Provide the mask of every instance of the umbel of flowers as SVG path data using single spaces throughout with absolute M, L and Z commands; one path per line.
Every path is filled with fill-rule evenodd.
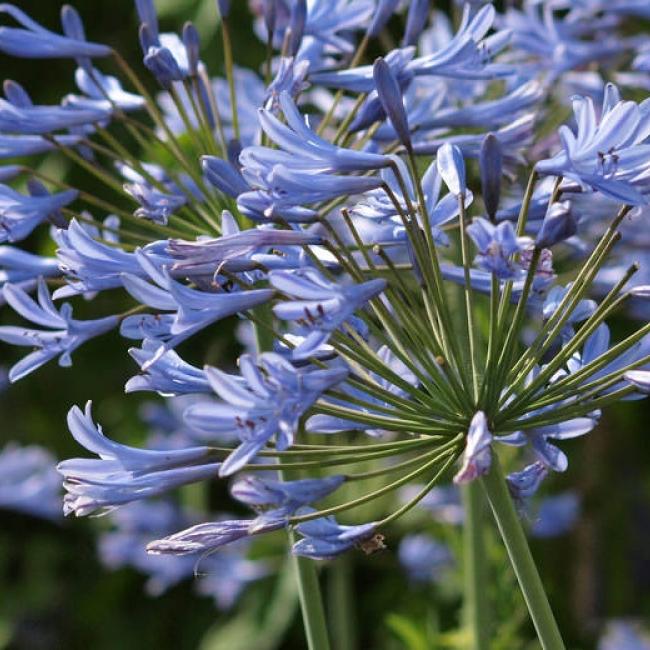
M 602 39 L 597 13 L 612 11 L 617 22 L 644 9 L 632 3 L 582 3 L 562 18 L 546 5 L 544 38 L 536 4 L 498 17 L 493 6 L 464 5 L 460 24 L 452 28 L 441 14 L 429 30 L 430 2 L 385 0 L 266 0 L 256 4 L 256 29 L 268 46 L 261 74 L 234 66 L 229 1 L 217 1 L 224 47 L 223 78 L 213 77 L 201 57 L 198 31 L 188 22 L 180 34 L 160 32 L 153 0 L 135 0 L 145 73 L 110 47 L 86 39 L 80 16 L 68 5 L 61 10 L 62 33 L 44 28 L 14 5 L 1 4 L 0 51 L 15 57 L 73 60 L 77 90 L 55 105 L 37 105 L 19 82 L 6 80 L 0 107 L 0 153 L 5 160 L 57 154 L 75 164 L 106 189 L 101 195 L 68 185 L 23 163 L 2 166 L 0 190 L 0 275 L 2 298 L 26 323 L 0 327 L 0 340 L 29 350 L 9 372 L 10 381 L 22 379 L 53 359 L 70 367 L 73 352 L 87 341 L 118 328 L 140 370 L 126 383 L 126 392 L 147 391 L 166 396 L 192 396 L 182 416 L 188 433 L 181 444 L 138 449 L 107 439 L 88 406 L 69 410 L 70 434 L 93 456 L 66 460 L 58 465 L 66 491 L 64 511 L 78 516 L 105 512 L 192 483 L 233 477 L 230 494 L 253 511 L 248 518 L 218 517 L 148 542 L 150 554 L 202 555 L 243 539 L 288 529 L 303 590 L 303 612 L 310 649 L 329 648 L 312 559 L 328 559 L 355 547 L 370 553 L 390 545 L 390 526 L 451 474 L 472 500 L 486 493 L 544 648 L 564 647 L 516 515 L 549 472 L 565 472 L 568 461 L 558 442 L 589 433 L 612 402 L 640 397 L 650 391 L 650 325 L 642 321 L 626 339 L 610 341 L 607 317 L 650 298 L 650 286 L 635 281 L 639 262 L 620 269 L 605 287 L 601 279 L 629 218 L 644 230 L 650 193 L 650 104 L 625 101 L 611 83 L 570 100 L 575 118 L 551 138 L 537 137 L 544 108 L 575 68 L 608 56 L 633 56 L 639 40 Z M 236 373 L 187 363 L 176 349 L 199 332 L 220 332 L 220 323 L 235 315 L 255 329 L 257 346 L 239 357 Z M 126 292 L 134 305 L 127 311 L 83 321 L 73 317 L 73 303 L 105 292 Z M 412 483 L 421 485 L 403 505 L 368 522 L 355 519 L 355 509 Z M 404 27 L 401 44 L 370 64 L 366 56 L 390 20 Z M 50 230 L 57 257 L 41 257 L 18 247 L 35 229 Z M 524 460 L 504 480 L 498 455 L 503 446 L 522 447 Z M 559 250 L 573 269 L 560 277 L 554 271 L 554 253 Z M 487 648 L 484 632 L 474 626 L 474 647 Z M 344 484 L 355 486 L 354 498 L 338 497 Z

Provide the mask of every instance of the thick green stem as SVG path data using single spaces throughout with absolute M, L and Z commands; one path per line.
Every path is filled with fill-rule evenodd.
M 489 623 L 486 593 L 487 580 L 486 575 L 486 559 L 484 539 L 484 511 L 480 486 L 473 482 L 463 487 L 463 500 L 465 511 L 465 519 L 463 532 L 464 544 L 465 622 L 470 631 L 469 650 L 489 650 Z
M 354 590 L 352 582 L 352 563 L 349 556 L 343 555 L 335 561 L 328 570 L 329 578 L 328 604 L 332 629 L 332 640 L 336 650 L 355 650 L 357 646 L 353 598 Z
M 544 650 L 564 650 L 565 647 L 542 583 L 501 470 L 495 456 L 490 473 L 482 478 L 482 484 L 488 498 L 501 535 L 507 550 L 539 639 L 541 645 Z
M 330 650 L 330 645 L 325 618 L 325 614 L 316 566 L 315 562 L 305 557 L 292 556 L 294 569 L 298 584 L 300 603 L 308 650 Z M 293 546 L 294 538 L 294 533 L 289 531 L 289 542 Z

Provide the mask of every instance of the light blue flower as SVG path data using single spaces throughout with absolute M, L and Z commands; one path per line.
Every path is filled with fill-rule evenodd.
M 544 498 L 539 504 L 531 532 L 534 537 L 543 538 L 551 538 L 566 534 L 575 526 L 580 513 L 580 499 L 575 492 L 568 491 L 558 495 Z
M 364 306 L 366 302 L 383 291 L 386 286 L 385 280 L 377 278 L 360 284 L 336 284 L 326 279 L 317 270 L 308 269 L 297 271 L 272 271 L 269 275 L 269 281 L 274 288 L 292 299 L 274 305 L 273 310 L 276 316 L 283 320 L 295 321 L 308 332 L 306 339 L 292 352 L 295 359 L 307 358 L 326 342 L 334 331 L 341 327 L 355 312 Z
M 20 24 L 20 28 L 4 26 L 0 28 L 0 50 L 7 54 L 23 58 L 49 59 L 55 58 L 103 57 L 111 55 L 112 51 L 108 46 L 86 41 L 82 33 L 69 34 L 66 27 L 70 25 L 70 18 L 66 16 L 73 9 L 69 7 L 62 8 L 62 21 L 66 35 L 62 36 L 44 28 L 30 18 L 21 10 L 15 6 L 4 2 L 0 7 L 0 14 L 7 14 Z
M 24 239 L 38 226 L 63 207 L 67 206 L 77 198 L 78 194 L 77 190 L 69 190 L 55 194 L 38 194 L 30 196 L 26 196 L 6 185 L 0 184 L 0 242 L 14 242 Z
M 64 501 L 64 513 L 82 516 L 98 511 L 105 512 L 123 504 L 157 495 L 179 486 L 208 479 L 217 475 L 220 464 L 209 460 L 209 447 L 193 447 L 178 449 L 140 449 L 116 443 L 105 437 L 100 426 L 93 422 L 90 401 L 83 412 L 76 405 L 68 412 L 68 427 L 75 440 L 86 449 L 98 455 L 98 459 L 75 458 L 59 463 L 57 469 L 64 478 L 64 486 L 67 492 Z
M 398 548 L 398 558 L 410 581 L 414 583 L 434 583 L 441 580 L 445 571 L 453 564 L 453 558 L 449 548 L 428 535 L 422 534 L 412 534 L 404 537 L 401 541 Z
M 573 109 L 578 131 L 574 134 L 568 126 L 561 127 L 559 133 L 562 143 L 562 150 L 551 158 L 538 162 L 535 167 L 540 173 L 562 176 L 578 183 L 583 190 L 592 189 L 618 201 L 633 205 L 640 205 L 648 202 L 649 182 L 646 178 L 650 175 L 650 144 L 644 143 L 650 135 L 650 102 L 646 101 L 640 104 L 630 101 L 621 101 L 619 93 L 615 86 L 608 84 L 603 101 L 602 116 L 597 119 L 593 101 L 588 97 L 573 97 Z
M 60 479 L 55 469 L 56 461 L 48 451 L 36 445 L 24 446 L 9 443 L 0 452 L 0 508 L 22 512 L 33 516 L 56 520 L 61 517 L 61 492 Z
M 330 559 L 355 546 L 363 548 L 366 543 L 367 552 L 372 552 L 385 548 L 382 535 L 376 535 L 376 523 L 369 523 L 358 525 L 340 525 L 333 516 L 318 518 L 298 524 L 295 529 L 303 537 L 292 546 L 292 554 L 319 560 Z M 313 513 L 312 509 L 304 508 L 298 511 L 299 515 Z
M 0 99 L 0 130 L 4 132 L 26 135 L 35 135 L 48 134 L 63 129 L 91 126 L 95 123 L 105 122 L 110 116 L 110 109 L 97 105 L 82 107 L 71 105 L 55 106 L 45 105 L 41 106 L 33 104 L 28 94 L 15 81 L 4 81 L 5 99 Z
M 242 378 L 233 377 L 215 368 L 206 368 L 207 377 L 214 391 L 224 401 L 220 403 L 207 402 L 195 404 L 186 410 L 185 419 L 192 427 L 210 434 L 235 430 L 242 442 L 225 460 L 220 471 L 220 476 L 228 476 L 238 471 L 258 454 L 274 436 L 277 449 L 286 449 L 292 445 L 300 418 L 325 391 L 344 380 L 348 372 L 346 368 L 311 370 L 298 369 L 285 359 L 274 353 L 264 353 L 256 360 L 249 355 L 240 356 L 239 363 Z
M 58 355 L 60 366 L 67 367 L 72 364 L 71 353 L 80 346 L 90 339 L 101 335 L 116 327 L 119 322 L 118 316 L 110 316 L 94 320 L 81 321 L 72 319 L 72 307 L 67 303 L 57 310 L 49 294 L 45 281 L 41 279 L 38 285 L 38 303 L 23 290 L 9 283 L 3 287 L 4 297 L 16 312 L 28 320 L 47 329 L 41 330 L 15 326 L 0 326 L 0 340 L 16 345 L 35 349 L 12 367 L 9 374 L 10 380 L 14 382 L 26 376 Z
M 25 282 L 35 282 L 39 276 L 46 277 L 53 277 L 60 274 L 57 260 L 54 258 L 37 255 L 12 246 L 2 245 L 0 248 L 0 287 L 6 283 L 19 284 Z
M 478 217 L 468 226 L 467 231 L 478 249 L 479 253 L 476 258 L 475 262 L 480 268 L 493 274 L 500 279 L 512 279 L 521 274 L 521 266 L 512 256 L 525 250 L 533 243 L 526 237 L 518 237 L 511 222 L 505 221 L 495 226 L 486 219 Z

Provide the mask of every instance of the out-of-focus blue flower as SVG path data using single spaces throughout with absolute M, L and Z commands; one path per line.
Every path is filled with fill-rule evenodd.
M 99 70 L 93 68 L 89 71 L 82 67 L 78 67 L 75 73 L 75 80 L 78 87 L 85 96 L 67 95 L 64 99 L 64 105 L 79 108 L 97 108 L 101 110 L 111 111 L 116 107 L 123 111 L 135 111 L 144 107 L 146 101 L 141 96 L 125 91 L 120 82 L 116 77 L 102 74 Z
M 475 262 L 480 268 L 493 274 L 500 279 L 511 279 L 517 277 L 521 271 L 520 265 L 511 259 L 514 254 L 522 252 L 530 246 L 531 240 L 526 237 L 517 237 L 512 223 L 508 221 L 503 222 L 495 226 L 484 218 L 478 217 L 468 226 L 467 231 L 479 250 Z
M 77 190 L 69 190 L 55 194 L 38 194 L 30 196 L 23 195 L 6 185 L 0 184 L 0 242 L 12 242 L 19 241 L 25 238 L 39 225 L 60 209 L 74 201 L 78 195 Z
M 241 443 L 225 460 L 220 471 L 220 476 L 227 476 L 236 472 L 256 456 L 272 437 L 276 437 L 276 447 L 282 450 L 292 445 L 300 417 L 320 396 L 323 392 L 345 379 L 348 372 L 346 368 L 340 368 L 307 371 L 297 369 L 284 358 L 274 353 L 263 353 L 256 362 L 250 355 L 240 356 L 239 363 L 242 379 L 230 376 L 214 368 L 206 368 L 206 373 L 213 389 L 223 401 L 222 403 L 199 403 L 188 408 L 184 418 L 193 428 L 210 434 L 231 431 L 238 432 Z
M 450 524 L 456 526 L 463 524 L 465 514 L 461 499 L 460 491 L 457 486 L 450 484 L 451 485 L 437 486 L 429 491 L 426 495 L 419 503 L 419 507 L 424 509 L 437 521 L 444 524 Z M 422 485 L 409 485 L 401 491 L 400 497 L 402 502 L 407 503 L 420 493 L 423 487 Z
M 292 546 L 292 554 L 319 560 L 330 559 L 355 546 L 363 547 L 368 553 L 385 548 L 382 535 L 376 534 L 376 523 L 349 526 L 339 524 L 333 516 L 318 518 L 298 524 L 295 529 L 303 537 Z M 304 508 L 297 512 L 301 515 L 315 512 L 310 508 Z
M 599 641 L 598 650 L 650 650 L 650 635 L 638 624 L 632 621 L 620 620 L 613 620 L 608 623 L 605 634 Z
M 90 339 L 103 334 L 116 327 L 119 321 L 118 316 L 110 316 L 95 320 L 81 321 L 72 319 L 72 307 L 67 303 L 57 310 L 49 294 L 45 281 L 41 279 L 38 285 L 38 303 L 34 300 L 21 288 L 7 283 L 3 288 L 4 297 L 14 310 L 26 319 L 48 329 L 42 330 L 13 326 L 0 326 L 0 339 L 13 345 L 30 347 L 35 349 L 13 366 L 10 371 L 10 380 L 14 382 L 24 377 L 55 357 L 59 356 L 59 365 L 66 367 L 71 365 L 71 352 Z
M 76 135 L 59 135 L 53 137 L 53 143 L 39 136 L 8 135 L 0 134 L 0 160 L 10 158 L 26 157 L 43 153 L 56 149 L 58 145 L 66 147 L 72 147 L 80 142 L 82 136 Z
M 57 461 L 44 449 L 35 445 L 23 447 L 10 443 L 0 451 L 0 508 L 15 510 L 39 517 L 55 520 L 61 518 L 61 494 L 60 479 L 55 467 Z
M 614 199 L 632 205 L 644 204 L 648 202 L 646 195 L 649 191 L 650 144 L 644 144 L 650 135 L 650 102 L 637 103 L 630 101 L 621 101 L 618 89 L 611 84 L 607 85 L 603 102 L 602 116 L 597 119 L 593 101 L 588 97 L 573 97 L 573 108 L 577 129 L 575 135 L 566 124 L 559 131 L 563 149 L 552 158 L 538 162 L 535 167 L 540 173 L 562 176 L 579 184 L 582 189 L 590 188 Z
M 544 538 L 549 538 L 563 535 L 570 531 L 576 523 L 580 510 L 580 498 L 573 492 L 566 492 L 561 494 L 543 499 L 538 506 L 536 517 L 531 530 L 531 534 L 535 537 Z
M 405 30 L 402 45 L 408 46 L 416 45 L 419 36 L 426 27 L 427 20 L 429 15 L 430 8 L 430 4 L 429 0 L 412 0 L 409 4 Z
M 452 565 L 453 559 L 450 549 L 445 545 L 437 541 L 428 535 L 422 534 L 412 534 L 403 538 L 398 547 L 398 558 L 410 581 L 417 583 L 437 582 L 442 578 L 443 572 Z
M 110 117 L 110 109 L 96 105 L 80 107 L 74 105 L 54 106 L 45 105 L 41 106 L 34 105 L 28 95 L 20 85 L 12 81 L 4 81 L 5 99 L 0 99 L 0 130 L 4 132 L 26 135 L 33 135 L 48 134 L 54 131 L 79 127 L 90 126 L 94 123 L 103 122 Z
M 598 21 L 593 17 L 588 20 L 555 19 L 553 3 L 531 3 L 526 3 L 523 11 L 509 7 L 503 16 L 502 26 L 512 31 L 512 47 L 517 51 L 520 66 L 528 75 L 547 74 L 549 84 L 568 70 L 587 67 L 591 63 L 604 61 L 619 54 L 625 50 L 624 39 L 613 32 L 611 21 L 600 30 Z M 522 53 L 529 58 L 522 61 Z M 559 2 L 556 9 L 562 9 Z
M 490 4 L 484 6 L 472 16 L 470 4 L 465 4 L 461 23 L 455 36 L 438 51 L 415 59 L 408 65 L 415 75 L 426 75 L 447 76 L 456 79 L 490 79 L 501 76 L 507 76 L 513 73 L 513 67 L 504 64 L 492 63 L 492 57 L 505 47 L 511 37 L 508 30 L 499 31 L 486 38 L 486 34 L 490 30 L 496 14 L 494 7 Z
M 635 370 L 625 373 L 624 378 L 627 381 L 631 383 L 641 392 L 646 394 L 650 394 L 650 371 L 646 370 Z
M 7 14 L 20 24 L 20 28 L 4 26 L 0 28 L 0 50 L 7 54 L 23 58 L 61 58 L 102 57 L 109 56 L 112 52 L 111 48 L 105 45 L 86 41 L 82 33 L 68 34 L 66 27 L 69 22 L 66 18 L 66 14 L 70 12 L 71 7 L 62 7 L 62 22 L 67 35 L 63 36 L 47 30 L 34 21 L 21 10 L 15 6 L 4 2 L 0 7 L 0 14 Z
M 107 568 L 114 570 L 127 566 L 132 567 L 148 576 L 145 588 L 149 595 L 158 596 L 182 580 L 195 578 L 197 574 L 196 558 L 190 557 L 163 557 L 147 553 L 145 549 L 147 542 L 153 538 L 163 536 L 188 525 L 198 516 L 183 510 L 177 505 L 167 501 L 131 503 L 110 514 L 114 528 L 102 534 L 99 540 L 99 555 L 102 562 Z M 269 572 L 264 562 L 248 560 L 245 555 L 247 547 L 241 543 L 232 545 L 218 554 L 214 554 L 202 560 L 196 588 L 199 593 L 213 597 L 219 609 L 227 609 L 231 607 L 247 584 L 262 577 Z
M 274 271 L 269 274 L 269 281 L 274 288 L 288 296 L 290 300 L 278 303 L 272 309 L 278 318 L 297 322 L 307 333 L 306 339 L 291 353 L 295 359 L 308 358 L 329 339 L 330 335 L 336 330 L 369 300 L 383 291 L 387 283 L 382 279 L 377 278 L 361 284 L 341 285 L 328 281 L 315 270 L 308 269 L 294 272 L 284 271 Z
M 75 440 L 85 448 L 98 455 L 98 459 L 75 458 L 61 462 L 57 469 L 64 478 L 64 486 L 67 491 L 64 501 L 64 513 L 82 516 L 98 511 L 107 511 L 123 504 L 157 495 L 185 484 L 205 480 L 216 476 L 219 468 L 219 463 L 209 462 L 209 447 L 197 447 L 155 450 L 134 448 L 114 442 L 105 437 L 100 426 L 95 424 L 92 418 L 91 403 L 87 402 L 85 413 L 75 406 L 68 412 L 68 427 Z
M 491 446 L 493 437 L 488 428 L 488 424 L 484 412 L 478 411 L 473 417 L 468 430 L 466 441 L 466 447 L 463 456 L 463 463 L 461 468 L 454 477 L 454 483 L 459 484 L 468 483 L 485 474 L 490 470 L 492 459 L 492 455 Z

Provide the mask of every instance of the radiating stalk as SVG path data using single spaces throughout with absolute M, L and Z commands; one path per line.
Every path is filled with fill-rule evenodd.
M 462 491 L 465 516 L 463 532 L 464 544 L 464 588 L 465 622 L 470 632 L 469 650 L 489 650 L 489 625 L 486 588 L 487 584 L 486 575 L 486 559 L 484 539 L 484 512 L 480 487 L 475 481 L 464 486 Z
M 494 457 L 491 471 L 480 480 L 487 495 L 496 521 L 525 600 L 543 650 L 564 650 L 565 646 L 555 619 L 512 500 L 496 457 Z
M 354 588 L 352 582 L 353 575 L 351 558 L 347 555 L 343 555 L 336 560 L 328 570 L 329 578 L 328 604 L 332 629 L 332 641 L 336 650 L 355 650 L 357 646 L 357 639 L 353 598 Z

